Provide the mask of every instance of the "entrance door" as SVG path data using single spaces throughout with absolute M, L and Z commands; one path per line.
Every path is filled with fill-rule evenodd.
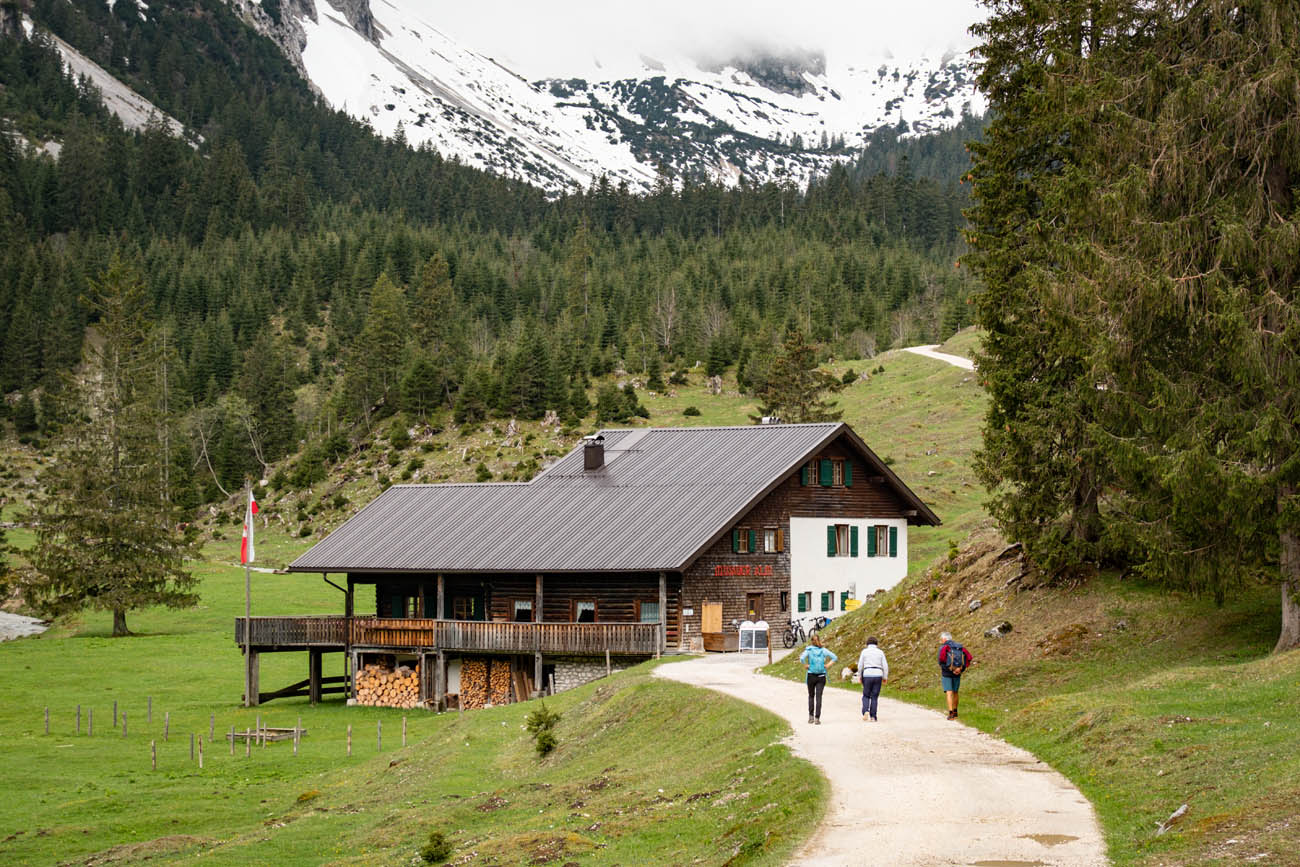
M 746 614 L 748 620 L 756 622 L 765 619 L 763 613 L 763 593 L 746 593 Z
M 718 633 L 722 632 L 722 603 L 703 603 L 702 608 L 701 632 L 705 633 Z

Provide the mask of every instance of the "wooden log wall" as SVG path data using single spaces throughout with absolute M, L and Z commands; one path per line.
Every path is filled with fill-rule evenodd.
M 638 601 L 659 602 L 659 573 L 629 574 L 543 575 L 543 622 L 570 623 L 575 619 L 574 603 L 578 601 L 596 601 L 596 623 L 639 623 Z M 515 599 L 532 600 L 535 593 L 535 576 L 520 575 L 516 576 L 492 576 L 489 618 L 494 621 L 513 621 Z M 677 644 L 682 581 L 671 573 L 668 577 L 667 612 L 668 644 Z

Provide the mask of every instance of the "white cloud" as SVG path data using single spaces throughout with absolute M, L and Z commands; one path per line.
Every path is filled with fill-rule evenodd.
M 433 0 L 426 8 L 427 19 L 467 48 L 495 57 L 530 78 L 593 75 L 599 65 L 607 75 L 645 55 L 662 59 L 678 55 L 721 58 L 756 50 L 805 49 L 824 52 L 834 65 L 871 63 L 890 56 L 905 58 L 968 50 L 974 43 L 966 29 L 985 14 L 976 0 L 809 0 L 803 4 L 770 0 L 558 0 L 548 3 L 526 3 L 515 0 Z

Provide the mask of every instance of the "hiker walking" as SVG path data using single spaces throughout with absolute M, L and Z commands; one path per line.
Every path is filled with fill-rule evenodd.
M 940 636 L 942 643 L 938 652 L 938 660 L 941 670 L 941 683 L 946 696 L 948 709 L 948 720 L 958 719 L 958 696 L 961 674 L 973 663 L 973 657 L 962 645 L 954 641 L 951 634 L 945 631 Z
M 805 666 L 807 673 L 806 678 L 808 691 L 809 723 L 819 725 L 823 693 L 827 679 L 827 663 L 832 664 L 839 658 L 831 651 L 823 647 L 821 638 L 814 634 L 801 654 L 800 660 Z
M 862 717 L 864 721 L 878 722 L 877 712 L 878 700 L 882 686 L 887 682 L 889 669 L 885 654 L 879 647 L 876 637 L 870 637 L 860 655 L 858 661 L 858 671 L 863 690 L 862 707 Z

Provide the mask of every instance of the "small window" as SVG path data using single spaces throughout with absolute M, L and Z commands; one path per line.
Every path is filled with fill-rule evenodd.
M 533 622 L 533 600 L 515 599 L 513 605 L 513 620 L 516 622 Z
M 763 532 L 763 550 L 768 553 L 774 553 L 778 551 L 777 542 L 777 532 L 776 528 L 765 528 Z
M 639 621 L 642 623 L 660 623 L 659 603 L 656 601 L 643 601 L 639 603 Z
M 875 548 L 876 556 L 889 556 L 889 527 L 886 525 L 877 525 L 873 527 L 875 535 Z
M 781 591 L 779 596 L 780 602 L 780 612 L 789 612 L 789 591 Z
M 837 459 L 831 459 L 831 482 L 832 486 L 843 486 L 845 481 L 844 471 L 845 461 Z
M 809 592 L 800 592 L 797 597 L 798 612 L 805 612 L 809 610 L 811 593 Z
M 583 623 L 594 623 L 596 620 L 596 605 L 595 601 L 575 601 L 574 606 L 574 622 Z
M 457 596 L 452 599 L 453 619 L 460 620 L 472 620 L 477 619 L 477 614 L 475 601 L 475 597 Z
M 833 591 L 821 592 L 820 599 L 820 610 L 823 612 L 832 610 Z
M 846 524 L 835 524 L 836 542 L 836 547 L 835 556 L 848 557 L 851 553 L 851 541 L 850 526 Z
M 754 552 L 756 545 L 755 532 L 751 529 L 746 527 L 738 527 L 733 530 L 733 552 L 742 554 Z

